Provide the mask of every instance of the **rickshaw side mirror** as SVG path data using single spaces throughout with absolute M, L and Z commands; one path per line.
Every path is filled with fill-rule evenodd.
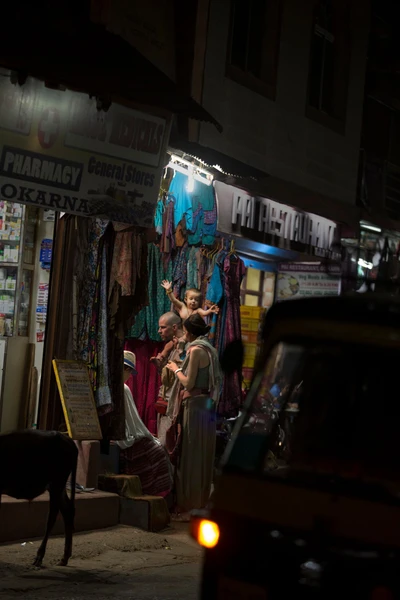
M 221 367 L 224 373 L 228 375 L 241 370 L 242 368 L 244 357 L 244 349 L 243 344 L 241 340 L 235 340 L 227 345 L 221 357 L 220 361 Z

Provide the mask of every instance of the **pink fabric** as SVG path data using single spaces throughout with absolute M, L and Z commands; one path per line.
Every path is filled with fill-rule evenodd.
M 155 403 L 158 398 L 161 383 L 159 375 L 155 366 L 150 363 L 150 358 L 156 355 L 163 350 L 164 343 L 148 341 L 142 341 L 135 339 L 128 339 L 125 344 L 125 349 L 134 352 L 136 356 L 136 363 L 137 375 L 130 378 L 127 382 L 127 384 L 131 391 L 141 418 L 151 433 L 157 435 L 157 414 L 155 408 Z

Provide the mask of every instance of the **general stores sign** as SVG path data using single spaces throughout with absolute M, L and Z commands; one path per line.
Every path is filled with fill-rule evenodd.
M 334 222 L 314 214 L 301 211 L 277 202 L 268 198 L 251 196 L 248 192 L 216 180 L 214 184 L 218 208 L 218 231 L 229 235 L 234 234 L 258 242 L 282 248 L 310 254 L 322 258 L 329 258 L 333 260 L 340 260 L 340 233 L 338 225 Z
M 109 218 L 147 227 L 152 226 L 169 132 L 169 124 L 165 119 L 113 104 L 108 112 L 97 111 L 95 99 L 76 92 L 46 89 L 42 82 L 31 78 L 21 87 L 12 85 L 6 72 L 0 72 L 0 195 L 1 199 L 84 216 L 106 214 Z

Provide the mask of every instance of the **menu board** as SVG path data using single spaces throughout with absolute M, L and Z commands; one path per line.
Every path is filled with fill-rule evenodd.
M 56 359 L 52 361 L 68 431 L 70 437 L 75 440 L 102 440 L 102 435 L 99 420 L 91 386 L 88 370 L 85 364 L 77 361 L 60 360 Z
M 340 291 L 340 267 L 336 265 L 304 264 L 303 263 L 287 263 L 279 266 L 279 271 L 277 279 L 276 296 L 276 301 L 279 301 L 304 297 L 332 296 L 339 295 Z

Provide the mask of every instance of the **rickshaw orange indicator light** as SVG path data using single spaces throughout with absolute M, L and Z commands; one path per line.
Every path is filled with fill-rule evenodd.
M 215 547 L 218 543 L 220 535 L 220 531 L 218 526 L 215 522 L 203 519 L 199 522 L 197 534 L 197 540 L 200 545 L 206 548 L 210 549 Z

